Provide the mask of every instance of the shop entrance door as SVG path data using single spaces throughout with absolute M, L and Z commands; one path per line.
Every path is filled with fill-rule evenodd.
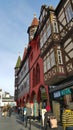
M 53 112 L 56 117 L 59 122 L 60 120 L 60 103 L 56 101 L 52 101 Z

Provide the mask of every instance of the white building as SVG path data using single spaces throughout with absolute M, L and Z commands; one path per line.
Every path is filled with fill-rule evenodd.
M 11 94 L 7 92 L 3 92 L 1 88 L 0 90 L 0 107 L 2 107 L 9 104 L 11 106 L 16 106 L 16 104 L 14 100 L 14 97 L 10 95 Z

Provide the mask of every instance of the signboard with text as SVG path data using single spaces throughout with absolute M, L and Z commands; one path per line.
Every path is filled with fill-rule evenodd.
M 66 89 L 60 91 L 54 92 L 53 96 L 55 97 L 53 98 L 58 98 L 58 97 L 66 95 L 71 94 L 71 92 L 70 88 L 66 88 Z

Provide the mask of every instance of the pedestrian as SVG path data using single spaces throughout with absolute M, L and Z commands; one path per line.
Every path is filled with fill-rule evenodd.
M 58 130 L 58 126 L 56 117 L 55 117 L 51 111 L 51 109 L 49 105 L 46 106 L 46 111 L 48 112 L 45 113 L 44 126 L 44 130 Z
M 27 115 L 26 110 L 26 104 L 23 108 L 23 121 L 27 120 L 26 119 L 26 113 Z
M 19 106 L 17 110 L 18 114 L 20 114 L 20 108 Z
M 46 107 L 46 111 L 44 115 L 45 119 L 44 117 L 44 130 L 48 130 L 49 125 L 48 122 L 48 118 L 49 120 L 48 116 L 49 118 L 51 114 L 52 116 L 50 105 L 47 105 Z M 49 127 L 49 129 L 50 129 L 50 128 Z
M 12 108 L 10 106 L 8 111 L 9 113 L 9 117 L 11 117 L 12 112 Z
M 4 114 L 4 117 L 7 117 L 7 106 L 4 106 L 3 110 Z
M 64 109 L 62 116 L 62 121 L 64 129 L 65 130 L 73 130 L 73 112 L 67 104 L 65 107 L 65 111 Z
M 27 103 L 26 108 L 26 116 L 25 123 L 25 127 L 27 127 L 27 125 L 28 119 L 30 123 L 31 117 L 31 110 L 30 103 Z

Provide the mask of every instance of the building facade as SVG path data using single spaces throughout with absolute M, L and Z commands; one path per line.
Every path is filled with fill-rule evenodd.
M 15 71 L 18 71 L 16 75 L 17 82 L 15 86 L 16 86 L 17 91 L 17 99 L 19 106 L 21 103 L 21 105 L 25 103 L 30 103 L 32 108 L 33 113 L 36 117 L 39 114 L 37 110 L 41 111 L 42 107 L 46 106 L 47 102 L 50 105 L 53 112 L 59 121 L 61 120 L 61 116 L 62 114 L 63 108 L 66 104 L 70 105 L 71 109 L 73 106 L 73 94 L 72 96 L 73 88 L 73 0 L 60 0 L 59 4 L 58 5 L 55 10 L 52 6 L 41 5 L 41 11 L 40 9 L 39 23 L 37 18 L 35 16 L 31 24 L 28 28 L 28 32 L 29 40 L 27 52 L 25 58 L 21 62 L 20 66 L 16 67 Z M 25 72 L 24 68 L 27 68 Z M 29 83 L 24 83 L 27 82 Z
M 43 61 L 40 55 L 40 46 L 39 41 L 40 43 L 38 32 L 37 30 L 38 26 L 39 23 L 37 17 L 36 19 L 36 15 L 33 19 L 31 24 L 29 28 L 28 29 L 29 40 L 29 44 L 31 48 L 29 56 L 29 66 L 30 74 L 29 72 L 30 88 L 30 101 L 34 117 L 35 116 L 39 116 L 41 113 L 43 107 L 44 109 L 48 101 L 49 104 L 49 101 L 48 90 L 48 86 L 44 84 L 43 65 Z
M 43 59 L 44 63 L 44 78 L 45 84 L 47 84 L 49 89 L 50 99 L 50 103 L 53 111 L 59 121 L 60 121 L 62 112 L 63 110 L 61 109 L 65 106 L 63 105 L 69 104 L 71 108 L 73 104 L 73 98 L 72 94 L 73 90 L 73 2 L 68 0 L 66 1 L 60 0 L 60 2 L 55 10 L 52 6 L 48 7 L 44 5 L 41 7 L 41 11 L 39 19 L 39 27 L 40 43 L 41 55 Z M 53 107 L 56 106 L 55 108 Z
M 17 106 L 23 107 L 29 95 L 29 67 L 28 58 L 29 52 L 28 54 L 29 50 L 29 46 L 28 48 L 25 48 L 24 51 L 23 56 L 21 62 L 18 57 L 17 63 L 16 66 L 18 67 L 15 67 L 15 73 L 17 70 L 16 77 L 16 84 L 15 84 L 17 87 L 16 91 L 17 89 L 17 92 L 15 98 L 17 96 L 16 100 L 17 104 Z M 19 66 L 17 66 L 18 62 L 19 64 Z
M 4 92 L 1 88 L 0 91 L 0 108 L 3 108 L 5 106 L 10 105 L 11 107 L 16 106 L 16 102 L 14 100 L 14 96 L 11 96 L 10 93 L 6 92 Z

